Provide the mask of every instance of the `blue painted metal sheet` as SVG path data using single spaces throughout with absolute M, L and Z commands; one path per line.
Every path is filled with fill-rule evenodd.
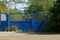
M 33 22 L 23 21 L 11 21 L 11 24 L 9 25 L 17 25 L 18 29 L 22 30 L 23 32 L 27 32 L 31 29 L 32 29 L 36 32 L 39 32 L 39 29 L 42 27 L 43 23 L 42 21 L 38 22 L 35 22 L 31 23 Z
M 18 29 L 23 31 L 24 32 L 28 32 L 30 28 L 31 29 L 32 29 L 36 32 L 38 32 L 39 28 L 41 28 L 43 24 L 43 22 L 35 22 L 31 23 L 33 22 L 23 21 L 10 21 L 10 26 L 9 27 L 13 26 L 11 25 L 15 25 L 19 28 Z M 8 23 L 6 21 L 2 21 L 1 23 L 1 27 L 0 28 L 2 31 L 5 30 L 6 27 L 8 27 Z
M 5 29 L 6 29 L 8 24 L 7 21 L 1 21 L 0 29 L 1 31 L 5 31 Z
M 7 15 L 7 19 L 8 17 L 7 21 L 1 21 L 1 28 L 0 26 L 1 31 L 4 31 L 6 27 L 9 27 L 7 26 L 12 27 L 10 26 L 15 25 L 19 28 L 17 29 L 24 31 L 22 32 L 27 32 L 31 29 L 32 29 L 36 32 L 40 32 L 39 31 L 44 23 L 43 21 L 34 21 L 33 17 L 34 19 L 34 15 L 33 14 L 32 21 L 10 21 L 10 17 L 8 13 Z
M 25 21 L 9 21 L 11 22 L 10 25 L 10 26 L 15 25 L 19 28 L 18 29 L 22 30 L 24 32 L 28 32 L 30 28 L 31 26 L 32 28 L 32 26 L 31 22 Z
M 25 22 L 23 21 L 10 21 L 10 26 L 9 27 L 13 26 L 11 25 L 15 25 L 19 28 L 17 29 L 24 31 L 22 32 L 27 32 L 31 29 L 32 29 L 36 32 L 39 32 L 39 30 L 42 26 L 43 24 L 42 20 L 41 22 L 32 22 L 34 23 L 26 21 Z M 1 21 L 1 25 L 0 30 L 4 31 L 7 26 L 8 28 L 8 24 L 7 21 Z
M 38 22 L 33 22 L 32 24 L 32 28 L 35 32 L 39 32 L 39 31 L 42 27 L 44 23 L 43 21 L 36 21 Z

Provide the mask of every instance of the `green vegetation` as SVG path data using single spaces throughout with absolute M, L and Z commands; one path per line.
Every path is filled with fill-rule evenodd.
M 51 32 L 56 33 L 60 33 L 60 0 L 37 0 L 39 1 L 35 0 L 30 0 L 29 3 L 30 1 L 30 5 L 27 11 L 28 12 L 44 12 L 44 13 L 46 17 L 45 19 L 47 19 L 48 21 L 48 22 L 44 28 L 42 29 L 46 32 Z M 38 17 L 37 18 L 40 18 L 42 16 Z M 44 17 L 41 18 L 43 18 L 44 19 Z M 36 17 L 35 17 L 35 18 L 36 18 Z
M 14 26 L 9 27 L 8 29 L 8 26 L 5 30 L 5 31 L 10 32 L 23 32 L 23 31 L 18 29 L 18 27 L 13 25 Z
M 8 13 L 9 11 L 9 9 L 7 8 L 5 3 L 4 2 L 0 2 L 0 13 Z
M 18 29 L 17 26 L 12 26 L 10 27 L 8 29 L 8 27 L 4 30 L 6 31 L 15 31 L 15 33 Z
M 10 17 L 11 21 L 23 21 L 24 19 L 23 15 L 21 14 L 10 14 Z
M 60 0 L 28 0 L 28 4 L 30 4 L 30 6 L 26 8 L 25 8 L 24 12 L 25 10 L 25 14 L 24 15 L 20 14 L 12 14 L 10 15 L 11 19 L 12 20 L 16 21 L 20 21 L 23 20 L 21 21 L 28 20 L 32 20 L 31 17 L 31 16 L 32 15 L 28 14 L 32 12 L 37 14 L 38 15 L 35 15 L 34 19 L 37 20 L 42 20 L 43 21 L 48 20 L 48 23 L 44 25 L 43 31 L 48 32 L 53 32 L 60 33 Z M 10 9 L 10 10 L 5 6 L 7 5 L 3 3 L 5 2 L 0 2 L 0 12 L 4 13 L 8 12 L 6 13 L 10 12 L 8 13 L 19 13 L 21 12 L 17 9 Z M 43 12 L 40 14 L 38 14 L 39 12 Z M 19 3 L 19 0 L 16 2 Z M 32 31 L 34 30 L 29 30 Z M 21 3 L 21 0 L 20 1 Z
M 34 30 L 30 29 L 29 32 L 30 33 L 34 33 Z
M 14 8 L 15 9 L 10 9 L 9 13 L 20 13 L 20 11 L 18 9 Z
M 49 10 L 53 7 L 54 3 L 56 0 L 29 0 L 29 2 L 30 6 L 27 8 L 26 12 L 28 13 L 35 12 L 39 15 L 41 16 L 37 17 L 37 19 L 38 19 L 42 20 L 40 19 L 44 20 L 48 19 L 50 16 Z M 37 13 L 42 12 L 43 15 Z
M 11 21 L 31 21 L 32 19 L 31 20 L 31 15 L 29 14 L 20 14 L 16 13 L 18 14 L 10 14 L 10 17 Z M 17 17 L 17 15 L 18 15 L 18 16 Z
M 51 8 L 50 13 L 51 13 L 51 17 L 49 19 L 47 30 L 49 32 L 51 32 L 60 33 L 60 0 L 57 0 L 55 3 L 53 8 Z
M 29 9 L 31 10 L 28 11 L 34 11 L 35 9 L 35 13 L 37 11 L 39 11 L 42 12 L 40 11 L 47 12 L 48 12 L 51 7 L 53 7 L 54 1 L 56 0 L 30 0 L 30 5 Z M 39 10 L 37 10 L 37 9 L 38 9 Z

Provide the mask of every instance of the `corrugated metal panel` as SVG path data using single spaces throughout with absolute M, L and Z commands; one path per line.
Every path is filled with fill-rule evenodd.
M 10 17 L 11 16 L 7 15 L 7 19 L 8 17 L 7 21 L 1 21 L 1 26 L 0 27 L 1 31 L 4 31 L 6 27 L 9 27 L 7 26 L 12 27 L 10 26 L 15 25 L 19 28 L 18 29 L 23 31 L 24 32 L 29 32 L 30 29 L 32 29 L 36 32 L 40 32 L 39 31 L 44 23 L 43 21 L 10 21 Z

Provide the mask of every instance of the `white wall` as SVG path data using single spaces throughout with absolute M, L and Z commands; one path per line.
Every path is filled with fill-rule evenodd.
M 1 21 L 6 21 L 6 19 L 7 19 L 5 14 L 1 14 Z

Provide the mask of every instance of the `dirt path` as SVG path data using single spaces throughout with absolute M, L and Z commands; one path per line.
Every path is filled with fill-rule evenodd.
M 21 33 L 17 34 L 19 33 L 0 33 L 0 40 L 60 40 L 60 34 L 48 35 L 39 35 L 31 34 Z

